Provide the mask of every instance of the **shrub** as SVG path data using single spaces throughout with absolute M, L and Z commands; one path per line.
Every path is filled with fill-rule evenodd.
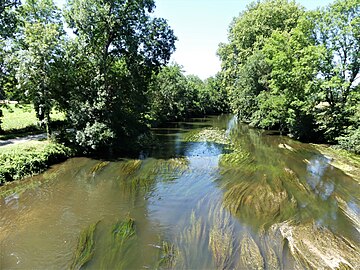
M 338 142 L 341 148 L 345 149 L 346 150 L 351 151 L 357 154 L 360 154 L 360 127 L 356 128 L 358 129 L 350 129 L 345 136 L 338 137 Z
M 15 146 L 10 146 L 4 147 L 2 152 L 0 155 L 0 185 L 10 181 L 16 180 L 42 172 L 51 165 L 64 160 L 69 157 L 75 155 L 74 150 L 59 143 L 41 142 L 36 141 L 36 142 L 23 143 Z

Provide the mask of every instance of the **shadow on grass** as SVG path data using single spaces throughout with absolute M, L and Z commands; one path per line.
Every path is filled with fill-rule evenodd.
M 7 130 L 0 130 L 0 140 L 9 140 L 13 139 L 22 138 L 31 135 L 35 135 L 43 133 L 47 132 L 46 131 L 45 127 L 41 127 L 38 125 L 31 125 L 26 127 Z M 53 130 L 55 130 L 68 127 L 67 126 L 67 122 L 64 120 L 57 120 L 51 122 L 50 127 Z

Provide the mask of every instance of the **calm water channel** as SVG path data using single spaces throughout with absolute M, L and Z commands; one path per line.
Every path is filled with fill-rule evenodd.
M 178 269 L 310 269 L 345 268 L 360 269 L 360 184 L 329 164 L 330 159 L 316 151 L 312 146 L 243 125 L 230 116 L 218 116 L 171 124 L 167 127 L 153 130 L 161 143 L 158 148 L 142 152 L 138 159 L 109 162 L 83 158 L 74 158 L 53 167 L 45 173 L 27 180 L 20 185 L 28 185 L 26 191 L 17 186 L 17 191 L 0 198 L 0 269 Z

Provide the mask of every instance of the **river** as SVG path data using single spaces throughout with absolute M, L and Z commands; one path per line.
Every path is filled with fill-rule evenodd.
M 14 187 L 14 191 L 0 198 L 0 269 L 223 269 L 317 269 L 346 267 L 353 269 L 360 269 L 360 194 L 359 183 L 330 164 L 331 158 L 323 155 L 311 146 L 269 132 L 258 130 L 237 122 L 235 117 L 226 115 L 194 119 L 185 122 L 171 123 L 165 128 L 158 128 L 153 130 L 160 143 L 158 147 L 141 152 L 138 159 L 123 159 L 109 162 L 85 158 L 73 158 L 54 166 L 43 174 L 27 179 Z

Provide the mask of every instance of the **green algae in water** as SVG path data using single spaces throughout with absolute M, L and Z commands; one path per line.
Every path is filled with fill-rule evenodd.
M 210 231 L 209 236 L 209 249 L 211 250 L 217 269 L 231 269 L 234 258 L 234 252 L 236 249 L 234 241 L 234 229 L 230 222 L 229 217 L 220 220 L 219 219 L 215 221 L 215 225 L 213 227 Z
M 135 163 L 137 167 L 136 171 L 126 177 L 123 187 L 132 194 L 140 192 L 140 190 L 147 192 L 151 190 L 154 185 L 156 181 L 160 181 L 165 182 L 172 181 L 177 179 L 187 171 L 189 167 L 189 161 L 185 158 L 172 158 L 167 160 L 161 159 L 148 159 L 147 161 L 140 163 Z M 121 182 L 124 180 L 120 178 Z M 120 183 L 123 184 L 123 182 Z
M 225 145 L 229 144 L 230 142 L 229 138 L 225 135 L 225 130 L 223 130 L 216 128 L 206 128 L 204 129 L 191 131 L 185 134 L 183 138 L 183 141 L 188 142 L 212 142 Z
M 292 256 L 295 260 L 296 264 L 306 268 L 317 269 L 358 269 L 360 262 L 360 248 L 345 237 L 337 235 L 325 227 L 320 227 L 313 222 L 309 222 L 300 224 L 294 222 L 290 220 L 279 224 L 275 224 L 272 228 L 280 233 L 284 240 L 286 239 Z
M 254 240 L 250 235 L 245 235 L 242 240 L 240 244 L 240 258 L 237 269 L 249 269 L 260 270 L 265 269 L 264 262 L 264 260 L 261 254 L 260 250 L 258 246 Z
M 165 241 L 162 242 L 162 243 L 160 255 L 160 258 L 158 262 L 158 268 L 163 269 L 163 268 L 168 269 L 172 269 L 177 266 L 177 261 L 179 257 L 179 253 L 177 249 L 176 250 L 175 245 Z
M 119 174 L 125 176 L 130 176 L 134 174 L 141 168 L 142 162 L 141 160 L 137 159 L 133 160 L 130 160 L 119 162 L 117 166 L 118 167 L 117 174 Z
M 111 234 L 111 238 L 108 250 L 107 250 L 102 262 L 102 269 L 106 269 L 110 268 L 117 269 L 128 269 L 127 265 L 129 261 L 126 256 L 132 252 L 137 252 L 133 250 L 135 242 L 134 241 L 136 237 L 136 231 L 135 220 L 129 217 L 122 221 L 119 221 L 112 226 Z
M 135 222 L 132 218 L 128 218 L 124 221 L 120 221 L 113 226 L 112 231 L 112 235 L 114 240 L 117 241 L 124 241 L 129 238 L 135 235 L 136 231 L 135 230 Z
M 104 169 L 110 162 L 108 161 L 104 161 L 100 162 L 94 166 L 91 170 L 91 174 L 95 175 L 97 173 Z
M 271 225 L 277 222 L 285 220 L 295 214 L 297 208 L 295 200 L 289 195 L 287 191 L 280 186 L 276 188 L 272 187 L 264 179 L 258 182 L 254 181 L 243 181 L 238 184 L 234 185 L 226 191 L 223 201 L 224 201 L 224 206 L 228 208 L 231 213 L 239 215 L 240 218 L 248 223 L 261 227 L 265 225 Z
M 94 233 L 99 222 L 100 221 L 97 222 L 92 224 L 82 231 L 78 239 L 78 243 L 74 254 L 73 262 L 70 267 L 71 270 L 80 269 L 87 263 L 91 260 L 94 255 L 94 243 L 95 245 L 94 237 Z

